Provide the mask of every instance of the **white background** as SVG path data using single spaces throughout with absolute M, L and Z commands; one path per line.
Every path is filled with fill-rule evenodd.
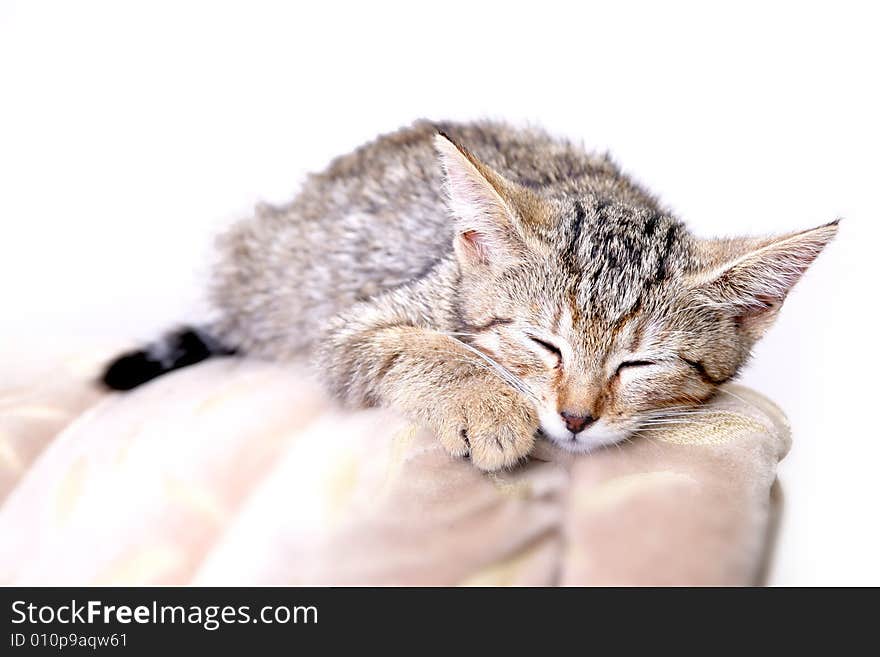
M 198 318 L 213 232 L 263 199 L 282 203 L 293 195 L 303 174 L 379 133 L 421 117 L 466 119 L 485 116 L 538 123 L 612 154 L 702 235 L 789 231 L 844 217 L 841 234 L 792 294 L 777 325 L 760 346 L 743 380 L 777 401 L 790 414 L 795 446 L 781 467 L 787 506 L 774 584 L 880 584 L 878 512 L 880 441 L 873 415 L 877 370 L 876 315 L 880 197 L 877 17 L 835 1 L 820 10 L 804 4 L 736 3 L 724 11 L 708 4 L 535 3 L 338 3 L 0 2 L 0 342 L 5 352 L 26 353 L 99 340 L 146 339 L 175 322 Z

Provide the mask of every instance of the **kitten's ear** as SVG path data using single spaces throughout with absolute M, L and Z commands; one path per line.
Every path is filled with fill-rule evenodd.
M 480 161 L 464 148 L 442 133 L 435 135 L 435 144 L 444 171 L 447 202 L 456 223 L 455 251 L 462 264 L 503 265 L 515 260 L 522 243 L 517 230 L 517 213 L 515 205 L 515 185 Z
M 730 309 L 735 315 L 738 325 L 745 335 L 756 340 L 770 327 L 788 293 L 823 249 L 838 232 L 838 220 L 828 224 L 804 231 L 771 238 L 736 240 L 713 240 L 701 243 L 702 255 L 708 265 L 698 276 L 699 285 L 719 306 Z

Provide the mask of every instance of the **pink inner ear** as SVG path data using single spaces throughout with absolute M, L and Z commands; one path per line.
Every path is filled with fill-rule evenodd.
M 740 331 L 756 340 L 760 338 L 772 324 L 784 300 L 784 296 L 780 297 L 767 295 L 759 295 L 754 297 L 754 303 L 742 308 L 741 312 L 734 318 L 735 324 Z
M 460 238 L 463 245 L 477 261 L 485 264 L 489 262 L 489 246 L 485 236 L 476 230 L 468 230 L 460 233 Z

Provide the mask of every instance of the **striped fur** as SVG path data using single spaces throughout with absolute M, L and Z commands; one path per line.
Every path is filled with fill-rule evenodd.
M 329 389 L 352 406 L 388 405 L 431 427 L 451 454 L 469 454 L 477 466 L 489 470 L 513 465 L 530 451 L 537 431 L 571 450 L 582 451 L 627 438 L 665 408 L 697 404 L 713 395 L 719 384 L 736 375 L 794 283 L 836 232 L 836 223 L 778 238 L 700 240 L 611 161 L 537 129 L 515 129 L 499 123 L 435 124 L 423 121 L 372 142 L 332 162 L 324 172 L 309 177 L 295 200 L 281 207 L 263 206 L 220 238 L 218 262 L 211 288 L 217 315 L 211 329 L 219 342 L 257 356 L 280 360 L 311 356 Z

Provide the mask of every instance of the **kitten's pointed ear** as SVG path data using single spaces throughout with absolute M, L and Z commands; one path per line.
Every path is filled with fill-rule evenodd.
M 516 226 L 517 216 L 514 204 L 514 185 L 482 162 L 442 132 L 435 136 L 435 144 L 444 171 L 447 202 L 456 224 L 455 251 L 462 264 L 503 265 L 515 259 L 521 245 Z
M 700 245 L 706 266 L 698 276 L 698 284 L 719 307 L 728 308 L 734 313 L 738 324 L 745 335 L 756 340 L 770 327 L 788 293 L 823 249 L 837 233 L 839 221 L 804 231 L 771 238 L 738 240 L 710 240 Z

